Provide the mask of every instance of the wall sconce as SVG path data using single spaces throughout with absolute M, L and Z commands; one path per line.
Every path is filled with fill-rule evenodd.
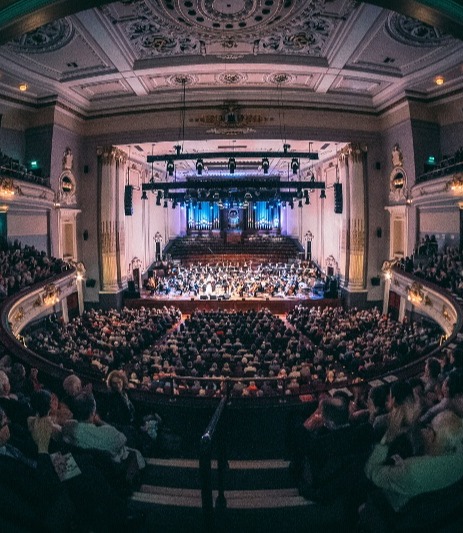
M 414 282 L 411 287 L 407 287 L 407 296 L 409 301 L 413 304 L 420 304 L 423 302 L 424 298 L 423 288 L 421 284 Z

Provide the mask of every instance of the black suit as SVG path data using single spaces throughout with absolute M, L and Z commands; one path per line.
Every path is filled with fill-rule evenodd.
M 38 454 L 37 459 L 36 469 L 17 458 L 0 455 L 0 515 L 3 520 L 8 520 L 27 531 L 47 532 L 52 531 L 67 531 L 73 507 L 55 471 L 48 454 Z

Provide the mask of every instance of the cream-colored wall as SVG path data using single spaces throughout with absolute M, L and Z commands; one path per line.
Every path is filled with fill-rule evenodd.
M 444 210 L 430 210 L 428 211 L 420 210 L 420 234 L 428 233 L 429 235 L 439 233 L 459 233 L 460 229 L 460 212 L 457 205 L 453 208 L 448 208 Z

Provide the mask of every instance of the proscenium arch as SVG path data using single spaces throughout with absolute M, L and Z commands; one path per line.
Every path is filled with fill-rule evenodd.
M 54 20 L 85 10 L 111 3 L 106 0 L 55 0 L 0 0 L 0 45 L 5 43 L 14 38 Z M 463 0 L 371 0 L 365 3 L 377 5 L 417 19 L 423 22 L 436 27 L 458 38 L 463 40 Z

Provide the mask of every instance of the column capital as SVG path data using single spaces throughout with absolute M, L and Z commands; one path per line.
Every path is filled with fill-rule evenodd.
M 102 158 L 104 163 L 110 164 L 117 161 L 124 163 L 127 161 L 128 157 L 127 153 L 120 149 L 114 146 L 97 146 L 97 156 Z

